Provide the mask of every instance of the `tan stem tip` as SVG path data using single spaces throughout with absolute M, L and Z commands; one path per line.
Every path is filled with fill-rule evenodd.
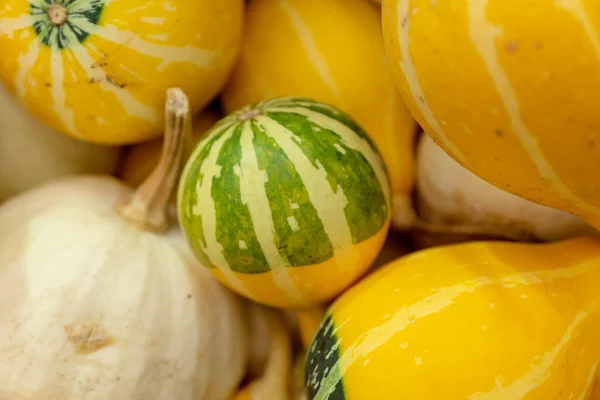
M 59 26 L 65 23 L 67 19 L 68 14 L 67 10 L 64 6 L 59 4 L 55 4 L 48 8 L 47 13 L 49 20 L 54 26 Z
M 250 110 L 249 110 L 240 115 L 238 118 L 240 121 L 244 121 L 257 117 L 259 114 L 260 116 L 261 110 L 259 109 L 252 109 Z
M 188 99 L 182 89 L 168 89 L 165 107 L 165 131 L 162 155 L 158 164 L 151 174 L 138 188 L 132 195 L 124 197 L 116 205 L 116 209 L 123 218 L 139 228 L 149 231 L 162 232 L 168 229 L 168 213 L 169 201 L 178 183 L 183 163 L 186 141 L 190 134 L 191 125 Z

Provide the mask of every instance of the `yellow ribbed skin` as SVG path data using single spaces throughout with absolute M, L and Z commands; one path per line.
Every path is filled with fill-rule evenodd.
M 600 242 L 586 237 L 567 241 L 541 245 L 492 242 L 477 242 L 425 250 L 403 258 L 378 271 L 341 296 L 329 310 L 330 320 L 320 329 L 307 360 L 309 399 L 388 400 L 406 399 L 483 400 L 549 400 L 586 399 L 593 387 L 600 358 L 600 290 Z M 330 396 L 337 386 L 338 397 Z
M 460 163 L 492 184 L 533 201 L 579 214 L 598 227 L 600 223 L 600 114 L 600 4 L 597 0 L 463 0 L 443 1 L 421 0 L 384 0 L 383 23 L 386 48 L 396 81 L 413 115 L 429 134 Z
M 414 180 L 413 138 L 416 133 L 416 124 L 395 87 L 386 61 L 381 30 L 381 14 L 378 6 L 364 0 L 253 0 L 248 4 L 243 45 L 241 55 L 223 95 L 225 110 L 230 113 L 246 105 L 278 96 L 305 96 L 336 106 L 348 113 L 366 130 L 376 143 L 388 167 L 394 196 L 404 198 L 412 191 Z
M 207 0 L 150 2 L 146 0 L 3 0 L 0 4 L 0 79 L 12 94 L 22 100 L 33 115 L 56 130 L 81 140 L 101 144 L 116 145 L 134 143 L 162 134 L 165 93 L 168 87 L 180 87 L 189 95 L 192 111 L 196 112 L 210 101 L 223 86 L 238 54 L 241 41 L 244 4 L 242 0 Z M 49 16 L 52 6 L 55 12 L 65 12 L 66 20 L 60 25 L 53 25 Z

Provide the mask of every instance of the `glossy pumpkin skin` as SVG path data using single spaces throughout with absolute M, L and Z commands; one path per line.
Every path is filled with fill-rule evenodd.
M 600 356 L 600 294 L 597 289 L 600 278 L 600 242 L 586 237 L 550 244 L 523 244 L 500 242 L 474 242 L 422 251 L 403 258 L 379 270 L 343 294 L 330 308 L 312 345 L 307 359 L 305 383 L 311 400 L 478 399 L 562 400 L 587 398 L 595 382 Z
M 246 107 L 222 120 L 202 139 L 188 161 L 180 180 L 178 206 L 181 227 L 196 255 L 222 282 L 240 294 L 260 303 L 278 307 L 306 307 L 320 304 L 335 297 L 367 271 L 381 250 L 389 228 L 391 213 L 389 178 L 381 156 L 365 132 L 346 114 L 331 106 L 308 99 L 283 97 Z
M 388 167 L 394 200 L 403 208 L 414 186 L 414 168 L 413 141 L 418 129 L 395 86 L 386 60 L 381 29 L 381 14 L 378 6 L 364 0 L 252 0 L 248 6 L 242 50 L 238 61 L 222 97 L 226 111 L 230 113 L 244 106 L 276 96 L 303 96 L 334 105 L 352 116 L 369 134 L 378 147 Z
M 244 4 L 242 0 L 208 0 L 153 2 L 142 0 L 109 1 L 105 0 L 4 0 L 0 9 L 0 78 L 12 94 L 23 101 L 33 115 L 55 130 L 84 141 L 112 145 L 135 143 L 161 135 L 164 119 L 163 112 L 166 88 L 179 86 L 189 95 L 192 112 L 199 111 L 221 90 L 237 56 L 241 41 Z M 65 11 L 67 20 L 61 25 L 52 25 L 48 11 L 55 13 Z
M 383 23 L 386 48 L 395 79 L 413 115 L 435 141 L 465 167 L 496 186 L 530 200 L 581 215 L 600 228 L 600 111 L 600 3 L 594 0 L 545 1 L 497 0 L 477 1 L 385 0 L 383 7 Z

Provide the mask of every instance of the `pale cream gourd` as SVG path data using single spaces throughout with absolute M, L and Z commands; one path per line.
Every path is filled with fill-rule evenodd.
M 180 90 L 169 90 L 166 115 L 167 127 L 165 149 L 157 168 L 135 193 L 115 178 L 107 176 L 71 176 L 48 183 L 13 198 L 0 207 L 0 385 L 0 400 L 89 400 L 223 400 L 234 396 L 249 367 L 258 372 L 267 358 L 259 345 L 250 351 L 251 335 L 261 318 L 273 319 L 272 313 L 261 307 L 253 306 L 226 289 L 197 261 L 174 223 L 174 215 L 168 213 L 168 202 L 180 171 L 183 151 L 184 133 L 189 131 L 189 108 L 187 98 Z M 279 342 L 281 334 L 272 329 L 260 330 L 259 340 L 268 341 L 263 347 L 270 350 L 269 341 Z
M 524 199 L 491 185 L 462 166 L 452 158 L 426 134 L 422 134 L 419 140 L 417 159 L 417 187 L 420 209 L 425 212 L 430 223 L 451 225 L 456 227 L 457 232 L 496 236 L 510 239 L 552 241 L 576 236 L 597 234 L 596 230 L 579 217 L 561 210 L 550 208 Z
M 49 180 L 61 176 L 78 173 L 111 173 L 116 169 L 119 149 L 115 147 L 105 147 L 81 142 L 67 137 L 47 127 L 36 119 L 8 93 L 5 87 L 0 82 L 0 202 L 10 197 Z
M 292 345 L 290 336 L 289 325 L 285 320 L 280 310 L 268 309 L 258 305 L 253 305 L 259 312 L 254 315 L 252 327 L 252 334 L 250 346 L 251 358 L 257 365 L 250 364 L 249 376 L 255 378 L 237 393 L 233 400 L 297 400 L 293 392 L 294 383 L 291 379 L 293 374 L 294 366 L 292 362 Z M 265 341 L 265 337 L 269 337 L 269 342 Z

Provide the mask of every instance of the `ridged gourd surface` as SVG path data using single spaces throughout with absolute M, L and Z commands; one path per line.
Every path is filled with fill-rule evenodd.
M 0 4 L 0 79 L 12 94 L 23 101 L 32 114 L 50 127 L 81 140 L 105 144 L 135 143 L 158 135 L 162 132 L 164 95 L 167 88 L 180 87 L 187 93 L 194 113 L 208 103 L 222 88 L 237 56 L 241 42 L 244 4 L 242 0 L 147 1 L 139 0 L 3 0 Z
M 600 111 L 600 3 L 596 0 L 467 0 L 445 1 L 419 0 L 387 0 L 383 6 L 383 21 L 386 49 L 395 78 L 413 115 L 430 135 L 459 162 L 481 177 L 503 189 L 536 202 L 582 215 L 595 225 L 600 227 Z
M 307 359 L 305 380 L 309 400 L 417 399 L 474 400 L 509 400 L 587 399 L 596 380 L 600 356 L 598 333 L 600 329 L 600 242 L 588 237 L 550 244 L 521 244 L 501 242 L 477 242 L 436 248 L 409 255 L 379 270 L 345 293 L 330 308 L 312 345 Z
M 388 230 L 390 218 L 390 186 L 385 166 L 378 151 L 364 131 L 348 116 L 333 107 L 307 99 L 291 98 L 276 98 L 244 109 L 220 121 L 200 143 L 191 157 L 182 176 L 178 198 L 181 224 L 191 245 L 202 262 L 213 269 L 216 276 L 239 293 L 267 304 L 283 306 L 312 304 L 331 298 L 366 271 L 381 249 Z
M 278 96 L 297 96 L 308 97 L 333 105 L 350 114 L 369 134 L 378 147 L 389 169 L 393 195 L 403 200 L 412 191 L 414 182 L 414 168 L 413 143 L 417 127 L 393 81 L 384 50 L 379 6 L 364 0 L 252 0 L 248 6 L 241 54 L 222 96 L 224 108 L 230 113 L 244 106 Z

